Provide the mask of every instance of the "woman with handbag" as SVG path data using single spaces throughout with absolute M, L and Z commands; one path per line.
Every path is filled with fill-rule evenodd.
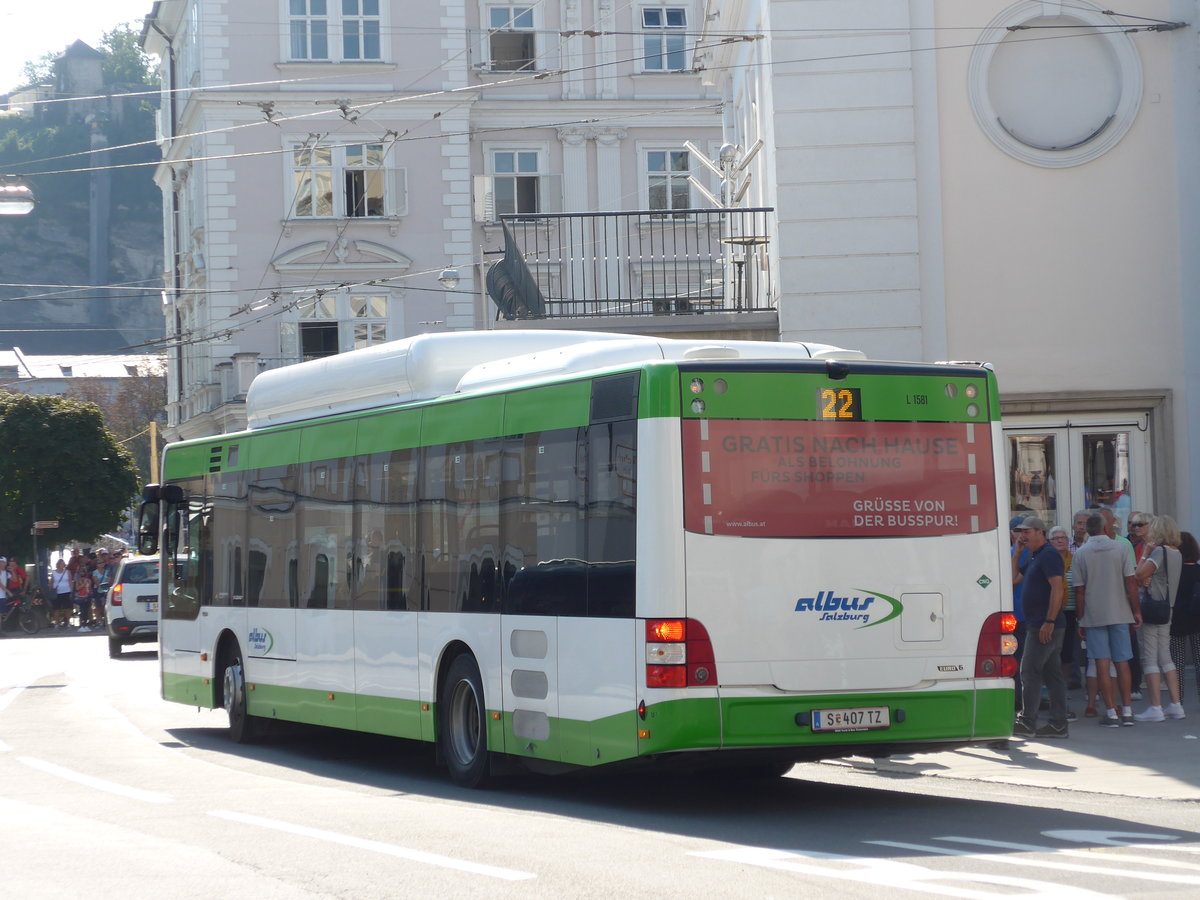
M 1153 518 L 1146 535 L 1146 549 L 1135 571 L 1142 608 L 1143 624 L 1139 632 L 1140 648 L 1150 707 L 1133 718 L 1140 722 L 1161 722 L 1168 718 L 1181 719 L 1185 717 L 1180 700 L 1178 673 L 1170 654 L 1170 612 L 1182 573 L 1182 556 L 1179 550 L 1181 536 L 1177 523 L 1167 515 Z M 1167 684 L 1171 704 L 1164 709 L 1161 703 L 1161 682 L 1164 677 Z

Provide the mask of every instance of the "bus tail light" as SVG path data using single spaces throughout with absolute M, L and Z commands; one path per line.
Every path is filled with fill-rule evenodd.
M 121 594 L 123 590 L 123 585 L 117 584 L 111 588 L 109 596 L 109 604 L 112 606 L 121 606 L 122 604 Z
M 1017 641 L 1015 634 L 1017 623 L 1016 617 L 1011 613 L 994 613 L 985 620 L 980 632 L 977 646 L 975 676 L 981 678 L 1015 677 L 1018 664 L 1016 659 Z
M 712 686 L 716 684 L 715 658 L 709 634 L 701 623 L 694 619 L 646 620 L 646 685 L 651 688 L 674 688 Z

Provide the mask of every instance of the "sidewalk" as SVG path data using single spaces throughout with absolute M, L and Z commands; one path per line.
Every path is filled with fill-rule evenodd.
M 877 760 L 854 758 L 844 763 L 862 770 L 965 779 L 975 781 L 1155 799 L 1200 801 L 1200 704 L 1193 693 L 1185 697 L 1184 708 L 1189 718 L 1117 728 L 1098 727 L 1098 719 L 1082 717 L 1071 725 L 1068 739 L 1012 739 L 1006 750 L 981 747 Z M 1071 707 L 1081 713 L 1083 704 L 1078 691 L 1072 692 Z M 1134 713 L 1142 711 L 1148 704 L 1134 701 Z

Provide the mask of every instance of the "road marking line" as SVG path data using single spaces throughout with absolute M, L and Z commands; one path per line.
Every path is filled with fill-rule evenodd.
M 998 886 L 1019 890 L 1003 892 L 1007 894 L 1018 893 L 1023 900 L 1064 900 L 1071 898 L 1103 898 L 1108 895 L 1060 883 L 1047 882 L 999 874 L 932 869 L 905 861 L 810 851 L 804 854 L 769 848 L 742 847 L 713 851 L 694 851 L 687 855 L 793 872 L 802 875 L 841 880 L 973 900 L 994 900 L 1003 894 L 993 889 Z M 978 888 L 964 886 L 977 883 Z
M 226 810 L 213 810 L 208 814 L 223 819 L 311 838 L 449 869 L 512 881 L 535 879 L 536 874 L 482 864 L 412 849 L 382 842 L 359 838 L 349 835 Z
M 1089 865 L 1076 865 L 1056 860 L 1041 860 L 1025 858 L 1015 859 L 1004 857 L 1006 864 L 1098 875 L 1110 875 L 1139 880 L 1158 881 L 1171 883 L 1200 885 L 1200 877 L 1142 872 L 1131 869 Z M 1001 859 L 996 855 L 936 846 L 894 841 L 876 840 L 865 842 L 876 845 L 956 857 L 967 857 L 978 860 Z M 934 839 L 1025 852 L 1047 853 L 1057 855 L 1067 852 L 1057 848 L 957 837 L 939 837 Z
M 4 742 L 5 741 L 0 740 L 0 752 L 10 752 L 12 749 L 12 747 Z
M 24 691 L 24 687 L 17 687 L 9 690 L 3 694 L 0 694 L 0 712 L 6 708 Z
M 44 772 L 84 786 L 144 802 L 163 804 L 172 802 L 173 798 L 166 794 L 129 787 L 74 771 L 40 759 L 22 756 L 17 758 L 21 763 Z

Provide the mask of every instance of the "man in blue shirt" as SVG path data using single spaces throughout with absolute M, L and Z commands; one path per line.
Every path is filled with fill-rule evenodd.
M 1062 556 L 1048 544 L 1045 523 L 1040 518 L 1029 516 L 1018 527 L 1013 556 L 1013 583 L 1022 585 L 1022 604 L 1025 622 L 1025 647 L 1020 666 L 1023 698 L 1022 711 L 1014 726 L 1014 737 L 1066 738 L 1068 734 L 1066 699 L 1067 687 L 1060 660 L 1066 622 L 1063 607 L 1065 595 L 1065 571 Z M 1050 702 L 1049 723 L 1041 727 L 1036 726 L 1043 682 L 1047 687 Z M 1023 550 L 1029 550 L 1028 562 L 1022 567 L 1019 562 Z

